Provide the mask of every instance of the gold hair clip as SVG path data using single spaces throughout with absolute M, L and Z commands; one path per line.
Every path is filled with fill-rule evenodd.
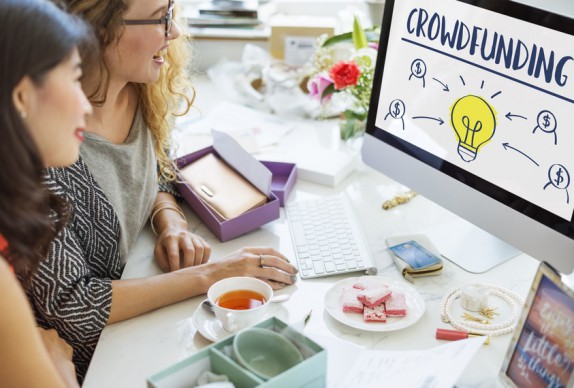
M 411 190 L 397 195 L 390 200 L 385 201 L 382 205 L 383 210 L 388 210 L 405 203 L 409 201 L 414 197 L 418 194 L 417 193 Z
M 464 318 L 466 320 L 477 322 L 485 325 L 489 325 L 491 323 L 489 320 L 476 317 L 471 314 L 465 312 L 464 314 L 463 312 L 462 318 Z
M 500 314 L 495 311 L 497 309 L 495 308 L 491 308 L 487 307 L 479 311 L 479 314 L 486 317 L 490 319 L 493 319 L 495 315 L 499 315 Z

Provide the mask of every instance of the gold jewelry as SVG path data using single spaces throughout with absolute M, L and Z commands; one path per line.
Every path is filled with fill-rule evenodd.
M 514 331 L 524 300 L 517 294 L 512 291 L 505 288 L 489 284 L 479 284 L 489 288 L 489 294 L 498 297 L 508 304 L 511 310 L 508 319 L 499 323 L 491 322 L 487 319 L 483 320 L 489 322 L 488 324 L 477 321 L 483 319 L 467 314 L 476 319 L 469 320 L 456 318 L 451 310 L 452 303 L 462 295 L 462 288 L 453 288 L 445 294 L 442 300 L 440 308 L 440 315 L 444 323 L 450 323 L 455 329 L 493 337 L 510 333 Z
M 464 312 L 462 316 L 463 319 L 470 321 L 477 322 L 484 325 L 490 325 L 491 322 L 489 320 L 476 317 L 469 313 L 465 312 Z
M 260 262 L 260 263 L 259 267 L 263 268 L 264 266 L 264 262 L 262 254 L 259 254 Z
M 395 197 L 390 200 L 385 201 L 382 205 L 383 210 L 388 210 L 405 203 L 417 195 L 417 193 L 411 190 L 397 195 Z
M 172 205 L 176 207 L 180 207 L 175 202 L 167 200 L 162 200 L 164 201 L 160 201 L 154 204 L 152 208 L 152 213 L 154 209 L 163 204 L 167 204 Z
M 479 311 L 479 314 L 486 317 L 486 318 L 493 319 L 495 315 L 501 315 L 495 311 L 498 308 L 488 308 L 488 307 Z
M 154 225 L 154 218 L 160 211 L 165 210 L 172 210 L 180 214 L 184 221 L 187 222 L 187 220 L 182 210 L 178 206 L 173 203 L 169 201 L 165 201 L 170 203 L 170 205 L 166 205 L 162 207 L 155 209 L 157 206 L 154 207 L 155 210 L 153 211 L 151 216 L 150 219 L 151 228 L 155 235 L 158 235 Z

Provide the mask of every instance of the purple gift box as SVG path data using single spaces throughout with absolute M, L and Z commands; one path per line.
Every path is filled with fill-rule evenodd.
M 227 220 L 223 220 L 217 216 L 189 186 L 184 181 L 178 174 L 177 189 L 192 209 L 221 242 L 227 241 L 256 229 L 263 225 L 280 217 L 279 207 L 283 205 L 296 180 L 296 166 L 290 163 L 270 162 L 262 162 L 273 174 L 270 193 L 266 204 L 246 212 L 237 217 Z M 214 148 L 210 146 L 177 159 L 177 164 L 180 169 L 205 155 L 211 153 L 220 156 Z
M 287 198 L 293 188 L 297 178 L 297 170 L 296 165 L 292 163 L 262 161 L 260 162 L 272 172 L 271 192 L 279 198 L 280 206 L 284 207 Z

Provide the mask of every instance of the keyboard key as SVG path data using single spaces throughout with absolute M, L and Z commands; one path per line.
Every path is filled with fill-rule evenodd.
M 305 233 L 303 228 L 299 226 L 295 223 L 293 228 L 292 231 L 296 246 L 305 246 L 306 244 L 306 238 Z
M 335 262 L 329 261 L 331 262 L 325 262 L 325 268 L 326 272 L 331 273 L 336 271 L 336 267 L 334 263 Z

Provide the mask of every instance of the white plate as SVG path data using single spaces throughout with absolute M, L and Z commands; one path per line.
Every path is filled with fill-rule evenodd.
M 214 314 L 202 307 L 202 303 L 201 302 L 193 315 L 192 320 L 199 333 L 207 339 L 213 342 L 217 342 L 234 334 L 229 332 L 223 328 L 220 322 L 216 319 Z M 289 324 L 288 314 L 287 310 L 279 303 L 271 303 L 263 320 L 270 318 L 274 316 Z
M 325 301 L 327 312 L 336 320 L 344 324 L 354 328 L 367 331 L 380 332 L 399 330 L 410 326 L 419 320 L 425 311 L 425 302 L 419 293 L 410 285 L 402 281 L 390 279 L 378 276 L 370 276 L 374 279 L 380 280 L 381 284 L 385 284 L 389 286 L 394 290 L 401 291 L 405 293 L 407 308 L 407 315 L 404 317 L 388 317 L 386 322 L 364 322 L 362 314 L 352 313 L 343 313 L 340 298 L 344 287 L 352 287 L 361 278 L 357 277 L 344 279 L 335 284 L 326 294 Z

